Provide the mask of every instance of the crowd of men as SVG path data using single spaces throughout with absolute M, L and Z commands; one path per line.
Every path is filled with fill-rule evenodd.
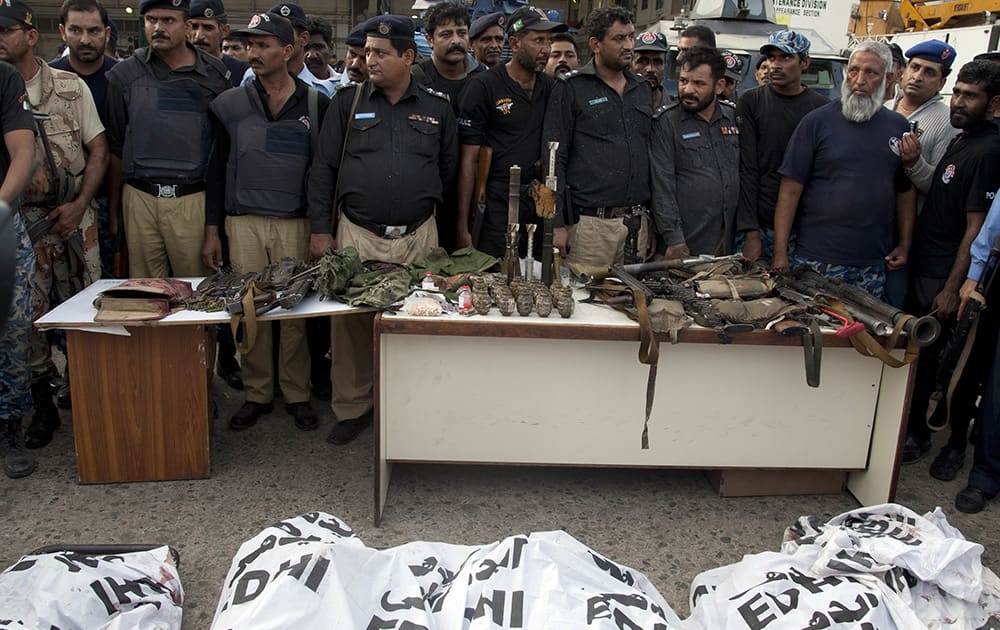
M 520 223 L 538 222 L 530 182 L 554 175 L 558 182 L 553 245 L 567 261 L 598 265 L 738 252 L 779 272 L 802 264 L 855 285 L 916 314 L 935 313 L 949 329 L 985 267 L 986 233 L 1000 221 L 994 202 L 1000 183 L 1000 137 L 992 114 L 1000 109 L 1000 67 L 990 54 L 959 68 L 950 103 L 939 96 L 955 58 L 955 48 L 934 39 L 904 52 L 870 41 L 855 46 L 847 63 L 840 98 L 832 102 L 803 85 L 811 43 L 800 32 L 777 31 L 760 50 L 756 88 L 739 91 L 744 59 L 716 47 L 714 32 L 698 24 L 681 32 L 677 45 L 677 94 L 664 93 L 669 44 L 663 33 L 637 33 L 632 16 L 620 6 L 596 9 L 578 39 L 534 6 L 471 20 L 464 6 L 435 3 L 422 18 L 431 56 L 418 57 L 413 19 L 388 14 L 370 18 L 349 32 L 343 64 L 337 64 L 330 25 L 286 1 L 252 17 L 245 28 L 230 28 L 222 0 L 142 0 L 139 6 L 149 44 L 121 62 L 105 54 L 110 27 L 99 0 L 66 0 L 59 27 L 68 54 L 48 64 L 34 55 L 39 36 L 31 8 L 19 0 L 0 4 L 0 47 L 4 144 L 1 200 L 17 206 L 19 288 L 0 352 L 0 401 L 6 474 L 24 477 L 35 468 L 29 450 L 47 445 L 60 422 L 53 391 L 52 339 L 30 329 L 30 321 L 113 269 L 127 245 L 129 277 L 204 276 L 228 265 L 254 272 L 284 257 L 314 260 L 330 248 L 356 247 L 363 260 L 413 263 L 438 245 L 450 250 L 471 246 L 500 257 L 505 248 L 511 166 L 520 166 Z M 346 445 L 373 420 L 372 314 L 351 314 L 312 329 L 295 319 L 259 329 L 255 346 L 237 362 L 230 337 L 219 334 L 217 371 L 230 386 L 245 390 L 245 402 L 228 423 L 233 430 L 246 430 L 274 409 L 276 395 L 301 431 L 319 427 L 311 397 L 329 399 L 336 421 L 329 441 Z M 960 510 L 977 511 L 1000 490 L 995 340 L 981 334 L 978 352 L 948 411 L 953 435 L 930 468 L 935 478 L 954 479 L 964 462 L 970 420 L 978 413 L 974 474 L 956 502 Z M 903 462 L 918 461 L 931 447 L 925 418 L 936 353 L 929 350 L 919 367 Z M 577 40 L 585 41 L 591 59 L 585 64 Z M 31 413 L 31 422 L 21 438 L 21 419 Z

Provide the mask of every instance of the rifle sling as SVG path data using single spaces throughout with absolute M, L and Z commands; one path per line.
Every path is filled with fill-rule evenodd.
M 237 350 L 242 354 L 248 353 L 255 345 L 257 333 L 257 323 L 256 310 L 257 306 L 254 301 L 257 296 L 266 293 L 258 287 L 255 281 L 251 280 L 247 284 L 246 289 L 241 299 L 243 313 L 231 315 L 230 325 Z M 243 335 L 240 335 L 241 323 Z
M 646 393 L 645 416 L 641 438 L 641 448 L 645 450 L 649 449 L 648 430 L 648 425 L 652 410 L 655 393 L 655 387 L 659 350 L 659 343 L 658 338 L 652 327 L 647 305 L 646 296 L 642 290 L 637 287 L 631 287 L 635 307 L 640 330 L 640 344 L 638 357 L 641 364 L 649 365 Z
M 902 361 L 889 354 L 895 347 L 905 324 L 914 317 L 906 313 L 895 324 L 893 330 L 886 340 L 884 345 L 879 343 L 867 330 L 860 331 L 849 338 L 854 348 L 862 355 L 880 359 L 884 364 L 894 368 L 898 368 L 913 362 L 919 353 L 919 347 L 915 338 L 910 334 L 907 345 Z M 849 323 L 853 323 L 854 319 L 845 305 L 837 298 L 827 294 L 816 294 L 822 296 L 829 308 L 838 314 L 846 317 Z

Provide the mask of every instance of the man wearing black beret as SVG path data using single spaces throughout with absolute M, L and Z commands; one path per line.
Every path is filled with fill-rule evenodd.
M 469 30 L 469 39 L 474 56 L 477 61 L 488 68 L 492 68 L 499 65 L 505 42 L 505 27 L 506 19 L 503 13 L 497 12 L 482 16 L 473 21 Z
M 222 0 L 191 0 L 190 8 L 191 30 L 189 36 L 190 41 L 196 46 L 215 58 L 222 60 L 231 73 L 231 85 L 235 87 L 239 85 L 242 78 L 249 68 L 249 64 L 222 52 L 222 42 L 229 35 L 230 29 L 224 5 Z

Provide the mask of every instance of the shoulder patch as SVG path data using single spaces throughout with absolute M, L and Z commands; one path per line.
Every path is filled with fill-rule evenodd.
M 718 102 L 722 104 L 731 108 L 735 109 L 736 105 L 736 103 L 726 99 L 718 99 Z
M 450 97 L 446 94 L 425 86 L 420 86 L 424 91 L 431 95 L 445 100 L 450 102 Z
M 652 117 L 654 119 L 656 119 L 666 112 L 677 107 L 679 105 L 679 101 L 673 101 L 669 103 L 662 105 L 653 112 Z
M 568 80 L 580 74 L 579 70 L 573 70 L 569 72 L 558 77 L 561 80 Z

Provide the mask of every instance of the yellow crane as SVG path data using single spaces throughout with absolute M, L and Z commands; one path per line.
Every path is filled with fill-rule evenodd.
M 963 0 L 959 1 L 923 0 L 899 0 L 899 9 L 905 30 L 930 30 L 982 24 L 986 21 L 986 15 L 1000 13 L 1000 0 Z

